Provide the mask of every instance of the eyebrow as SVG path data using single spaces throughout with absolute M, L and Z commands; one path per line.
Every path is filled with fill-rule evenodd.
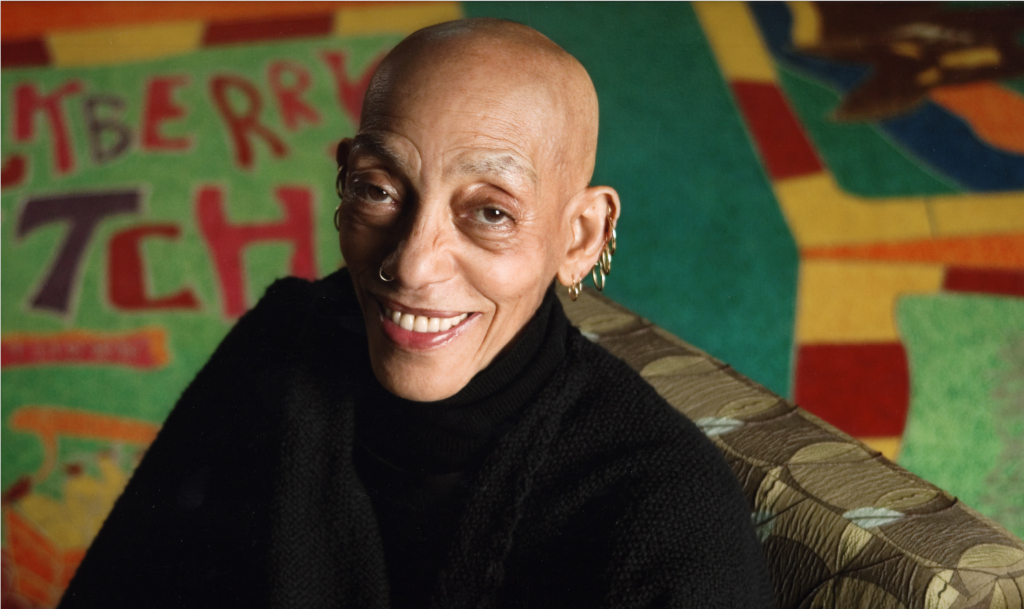
M 462 161 L 451 171 L 457 175 L 496 175 L 508 180 L 515 182 L 521 181 L 524 176 L 535 186 L 537 182 L 537 176 L 532 167 L 525 163 L 516 155 L 508 153 L 484 153 Z
M 399 154 L 392 148 L 388 146 L 383 137 L 378 134 L 364 132 L 354 136 L 355 148 L 358 152 L 373 155 L 403 171 L 407 171 L 408 167 Z
M 493 175 L 514 183 L 521 182 L 524 177 L 535 187 L 538 182 L 536 171 L 516 155 L 508 152 L 489 152 L 484 151 L 461 161 L 452 169 L 445 169 L 445 176 L 456 175 L 482 176 Z M 355 146 L 359 152 L 375 156 L 401 170 L 407 172 L 409 168 L 400 155 L 388 145 L 382 135 L 371 132 L 364 132 L 354 136 Z

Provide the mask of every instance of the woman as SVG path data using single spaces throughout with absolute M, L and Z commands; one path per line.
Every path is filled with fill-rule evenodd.
M 359 133 L 339 146 L 337 229 L 347 268 L 314 284 L 291 278 L 274 284 L 255 309 L 243 317 L 182 397 L 102 530 L 66 594 L 62 606 L 308 606 L 395 607 L 577 606 L 767 607 L 772 603 L 770 584 L 737 482 L 713 445 L 630 369 L 570 327 L 553 292 L 553 279 L 577 295 L 582 278 L 611 255 L 620 200 L 612 188 L 590 186 L 597 141 L 597 99 L 581 64 L 540 34 L 520 24 L 472 19 L 424 29 L 405 40 L 381 63 L 366 94 Z

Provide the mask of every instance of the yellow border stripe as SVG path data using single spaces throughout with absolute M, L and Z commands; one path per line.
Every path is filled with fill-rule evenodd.
M 140 61 L 187 53 L 200 48 L 205 26 L 204 22 L 180 22 L 155 25 L 147 25 L 50 34 L 47 39 L 54 67 L 76 67 L 124 63 L 132 61 Z
M 772 185 L 791 232 L 799 247 L 900 241 L 926 239 L 933 236 L 927 209 L 922 198 L 910 198 L 875 202 L 849 195 L 838 186 L 830 174 L 820 173 L 801 177 L 777 180 Z
M 943 236 L 979 234 L 999 234 L 1018 233 L 1024 230 L 1024 192 L 995 193 L 980 195 L 951 196 L 937 197 L 929 203 L 937 234 Z
M 764 44 L 759 30 L 745 2 L 696 2 L 692 6 L 700 22 L 721 69 L 728 80 L 776 81 L 776 75 L 770 54 Z
M 876 437 L 859 437 L 857 439 L 872 449 L 880 452 L 883 456 L 891 461 L 896 462 L 901 445 L 901 436 L 878 436 Z
M 806 1 L 788 1 L 787 5 L 790 10 L 793 19 L 792 32 L 793 44 L 798 48 L 812 47 L 820 42 L 822 26 L 820 14 L 812 2 Z
M 945 268 L 939 264 L 895 264 L 888 262 L 843 261 L 831 260 L 804 260 L 800 265 L 797 305 L 796 337 L 798 344 L 835 344 L 889 342 L 899 342 L 899 336 L 895 318 L 895 305 L 900 296 L 907 294 L 930 294 L 941 290 Z
M 345 8 L 336 13 L 334 31 L 336 35 L 360 35 L 378 33 L 395 33 L 408 34 L 427 26 L 462 18 L 463 14 L 461 4 L 457 2 L 425 2 L 418 5 L 404 5 L 396 7 L 384 6 L 373 6 L 365 8 Z
M 795 240 L 800 248 L 811 247 L 863 244 L 881 242 L 889 243 L 930 238 L 987 234 L 1015 234 L 1024 230 L 1024 193 L 1020 192 L 872 199 L 850 195 L 841 189 L 829 173 L 820 173 L 801 177 L 776 180 L 772 186 Z
M 188 53 L 201 49 L 203 36 L 207 24 L 202 21 L 184 21 L 54 33 L 47 36 L 46 41 L 53 60 L 52 67 L 80 67 L 115 64 L 155 59 Z M 424 2 L 394 6 L 348 7 L 334 13 L 333 34 L 338 35 L 358 35 L 392 33 L 407 34 L 426 26 L 464 17 L 460 2 Z M 261 44 L 258 39 L 246 44 Z

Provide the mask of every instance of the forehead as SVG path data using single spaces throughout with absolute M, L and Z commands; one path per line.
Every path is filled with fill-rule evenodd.
M 470 174 L 495 174 L 536 184 L 554 167 L 553 160 L 558 157 L 563 125 L 562 115 L 546 86 L 517 79 L 496 79 L 493 73 L 485 75 L 475 68 L 453 73 L 449 70 L 437 70 L 430 74 L 420 73 L 395 83 L 388 94 L 366 108 L 362 127 L 356 139 L 356 151 L 367 152 L 386 159 L 412 174 L 425 169 L 441 171 L 446 178 Z
M 486 139 L 476 146 L 470 145 L 459 146 L 449 150 L 441 150 L 441 154 L 434 154 L 440 148 L 435 141 L 422 141 L 423 137 L 433 140 L 433 134 L 428 130 L 413 140 L 406 136 L 386 130 L 364 130 L 355 137 L 353 150 L 357 159 L 368 155 L 380 160 L 407 175 L 420 173 L 424 165 L 435 166 L 444 180 L 487 175 L 518 186 L 538 185 L 539 178 L 532 162 L 513 148 L 488 147 Z

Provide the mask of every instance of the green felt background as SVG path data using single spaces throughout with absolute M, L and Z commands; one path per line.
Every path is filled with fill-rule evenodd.
M 75 76 L 86 83 L 87 91 L 117 94 L 128 101 L 124 122 L 138 126 L 144 80 L 151 75 L 186 74 L 191 83 L 177 91 L 176 101 L 191 111 L 184 120 L 167 123 L 166 136 L 190 135 L 194 146 L 186 153 L 151 153 L 136 148 L 111 163 L 98 167 L 89 160 L 82 115 L 73 104 L 69 119 L 78 169 L 67 176 L 54 176 L 41 120 L 35 146 L 13 145 L 10 126 L 3 131 L 3 147 L 27 152 L 34 171 L 21 187 L 4 190 L 2 201 L 2 311 L 4 332 L 52 332 L 70 329 L 125 331 L 151 326 L 167 329 L 170 354 L 169 366 L 144 372 L 113 366 L 52 366 L 3 369 L 2 405 L 4 421 L 15 410 L 27 405 L 61 406 L 161 423 L 181 392 L 235 321 L 224 315 L 210 254 L 196 226 L 194 207 L 195 191 L 205 184 L 225 187 L 225 205 L 231 223 L 273 222 L 282 216 L 272 192 L 279 185 L 305 186 L 314 190 L 316 264 L 320 274 L 328 274 L 342 263 L 330 217 L 336 197 L 333 186 L 335 160 L 329 151 L 343 135 L 355 132 L 350 116 L 338 109 L 333 84 L 318 55 L 325 48 L 349 50 L 352 73 L 362 73 L 373 59 L 400 39 L 399 35 L 338 41 L 327 39 L 201 51 L 185 57 L 111 67 L 6 71 L 3 80 L 3 117 L 10 117 L 12 90 L 29 80 L 46 92 Z M 266 83 L 266 66 L 274 59 L 287 58 L 312 70 L 314 86 L 305 98 L 321 112 L 322 125 L 287 133 L 275 111 L 264 112 L 265 122 L 283 136 L 290 150 L 286 159 L 272 158 L 267 147 L 257 140 L 254 168 L 250 171 L 235 166 L 228 134 L 214 107 L 206 84 L 213 73 L 232 73 L 257 84 L 268 107 L 271 99 Z M 144 193 L 140 214 L 115 216 L 100 223 L 82 262 L 83 272 L 68 315 L 30 309 L 28 304 L 65 234 L 64 223 L 54 223 L 17 239 L 13 221 L 29 195 L 100 190 L 139 189 Z M 116 231 L 141 223 L 176 223 L 183 232 L 178 240 L 148 239 L 143 242 L 150 295 L 163 296 L 188 286 L 202 305 L 199 311 L 116 311 L 107 300 L 107 242 Z M 254 304 L 270 281 L 289 273 L 290 244 L 264 243 L 247 248 L 244 258 L 248 303 Z M 2 447 L 3 487 L 37 467 L 42 458 L 41 445 L 33 436 L 5 431 Z
M 619 227 L 619 250 L 607 292 L 613 298 L 719 358 L 778 393 L 789 395 L 798 252 L 691 6 L 681 3 L 495 3 L 465 3 L 466 15 L 507 18 L 531 25 L 575 55 L 591 73 L 601 104 L 601 128 L 595 182 L 613 185 L 623 197 L 623 215 Z
M 1014 532 L 1024 531 L 1024 464 L 1019 457 L 1024 451 L 1024 300 L 967 295 L 905 296 L 897 307 L 898 326 L 911 362 L 912 402 L 899 463 L 945 489 L 954 489 L 959 499 L 989 515 Z

